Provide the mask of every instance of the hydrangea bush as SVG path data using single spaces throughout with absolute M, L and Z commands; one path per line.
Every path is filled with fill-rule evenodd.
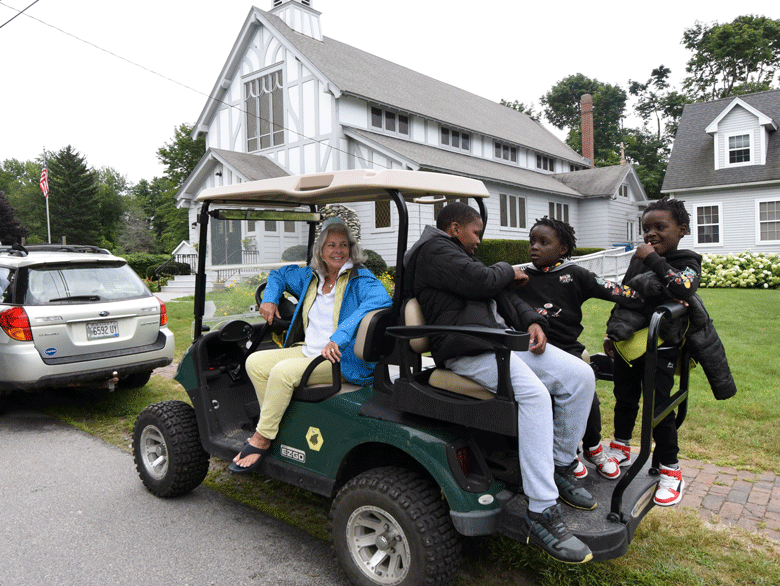
M 700 286 L 712 288 L 780 288 L 780 258 L 777 253 L 763 254 L 758 254 L 748 251 L 743 253 L 722 255 L 712 254 L 703 254 L 702 271 Z

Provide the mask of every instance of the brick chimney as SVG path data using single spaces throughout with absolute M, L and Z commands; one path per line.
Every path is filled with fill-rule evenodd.
M 584 94 L 581 98 L 581 113 L 582 135 L 582 155 L 588 162 L 592 169 L 594 166 L 594 134 L 593 105 L 592 96 L 589 94 Z

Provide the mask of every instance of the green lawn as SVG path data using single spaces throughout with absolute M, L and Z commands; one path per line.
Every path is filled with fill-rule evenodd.
M 454 586 L 558 585 L 595 586 L 607 585 L 680 586 L 780 584 L 780 545 L 758 535 L 703 522 L 696 511 L 679 507 L 664 509 L 656 507 L 643 521 L 626 556 L 608 562 L 569 566 L 554 561 L 538 550 L 501 537 L 464 539 L 464 561 Z M 705 290 L 700 291 L 725 345 L 738 388 L 737 396 L 726 401 L 715 401 L 699 368 L 692 374 L 691 401 L 688 418 L 680 433 L 681 457 L 693 457 L 717 464 L 759 471 L 780 471 L 780 451 L 776 447 L 780 405 L 778 398 L 778 343 L 773 334 L 779 330 L 780 290 Z M 324 539 L 329 500 L 263 477 L 237 477 L 226 472 L 226 463 L 213 460 L 205 484 L 228 496 Z M 97 401 L 73 399 L 56 403 L 45 411 L 128 450 L 131 431 L 137 413 L 148 404 L 166 399 L 189 400 L 177 382 L 155 376 L 142 390 L 116 392 Z M 177 359 L 189 344 L 192 318 L 192 299 L 168 302 L 169 324 L 176 334 Z M 594 300 L 585 306 L 585 341 L 591 353 L 599 350 L 610 305 Z M 605 438 L 611 437 L 612 399 L 610 384 L 599 382 Z

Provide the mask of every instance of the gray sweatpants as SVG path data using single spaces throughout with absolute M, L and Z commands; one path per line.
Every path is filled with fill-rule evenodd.
M 518 439 L 519 461 L 523 479 L 523 489 L 529 500 L 529 510 L 540 512 L 556 503 L 558 492 L 553 477 L 555 465 L 569 465 L 576 457 L 577 447 L 583 435 L 595 391 L 595 377 L 591 367 L 579 358 L 548 344 L 543 354 L 535 355 L 530 352 L 513 352 L 510 361 L 512 387 L 518 406 Z M 498 385 L 495 353 L 486 353 L 481 355 L 455 358 L 447 361 L 447 368 L 480 384 L 495 393 Z

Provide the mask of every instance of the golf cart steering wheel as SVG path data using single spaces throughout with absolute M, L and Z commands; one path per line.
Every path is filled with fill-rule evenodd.
M 273 332 L 280 333 L 288 329 L 292 320 L 294 314 L 298 304 L 293 302 L 288 298 L 282 295 L 277 305 L 279 313 L 281 317 L 274 317 L 271 327 Z M 263 301 L 263 293 L 267 285 L 267 281 L 258 286 L 255 292 L 255 298 L 258 308 Z

